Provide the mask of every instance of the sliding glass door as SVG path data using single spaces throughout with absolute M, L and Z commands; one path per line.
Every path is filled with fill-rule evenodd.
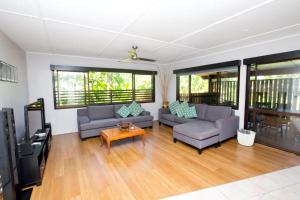
M 247 95 L 246 128 L 254 130 L 257 132 L 256 140 L 261 143 L 283 149 L 297 153 L 300 153 L 300 59 L 281 62 L 262 64 L 256 64 L 248 65 L 248 80 Z

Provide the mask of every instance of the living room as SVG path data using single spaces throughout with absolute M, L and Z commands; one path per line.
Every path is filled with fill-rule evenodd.
M 300 59 L 299 2 L 295 0 L 245 0 L 183 1 L 131 0 L 127 1 L 63 0 L 1 0 L 0 5 L 0 109 L 3 116 L 0 127 L 1 143 L 0 159 L 1 193 L 5 200 L 10 199 L 197 199 L 298 199 L 300 183 L 296 177 L 300 175 Z M 37 169 L 29 172 L 34 164 L 29 159 L 37 159 Z M 34 156 L 36 149 L 40 149 L 40 155 Z M 6 163 L 4 154 L 11 155 Z

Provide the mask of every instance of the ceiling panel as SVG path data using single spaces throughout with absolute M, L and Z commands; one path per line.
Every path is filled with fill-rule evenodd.
M 241 1 L 233 0 L 211 0 L 207 1 L 193 0 L 165 0 L 163 1 L 159 1 L 154 5 L 134 23 L 125 30 L 125 32 L 140 35 L 165 41 L 172 41 L 179 37 L 206 26 L 219 20 L 221 20 L 244 9 L 248 8 L 263 1 L 264 0 L 245 0 Z
M 294 26 L 276 31 L 261 35 L 255 36 L 257 37 L 252 37 L 238 41 L 222 45 L 215 47 L 209 50 L 210 53 L 218 51 L 223 51 L 229 49 L 241 47 L 258 43 L 265 42 L 271 40 L 277 39 L 289 36 L 298 35 L 296 34 L 300 35 L 300 25 L 295 25 L 297 26 Z
M 111 58 L 119 59 L 123 58 L 127 58 L 128 54 L 127 55 L 128 50 L 131 50 L 132 45 L 138 46 L 138 50 L 137 51 L 139 56 L 146 56 L 150 54 L 146 52 L 149 52 L 158 47 L 167 44 L 162 42 L 154 40 L 138 37 L 133 36 L 125 34 L 120 34 L 104 51 L 100 56 Z
M 8 37 L 22 48 L 28 51 L 51 52 L 47 42 L 47 38 L 46 33 L 44 30 L 43 23 L 40 19 L 27 17 L 23 17 L 4 13 L 0 13 L 0 20 L 1 28 L 0 26 L 1 31 L 5 33 Z
M 165 58 L 163 63 L 165 64 L 169 63 L 168 64 L 177 62 L 189 59 L 198 57 L 207 55 L 211 53 L 210 51 L 202 50 L 197 50 L 199 51 L 195 51 L 189 54 L 184 55 L 179 57 L 171 57 L 167 59 L 166 60 Z
M 39 11 L 38 6 L 35 1 L 36 0 L 1 0 L 0 3 L 0 9 L 2 9 L 19 13 L 24 14 L 30 15 L 39 16 Z
M 93 26 L 117 31 L 121 30 L 121 29 L 135 18 L 137 14 L 150 4 L 154 0 L 108 0 L 104 1 L 94 0 L 38 0 L 44 17 L 59 20 L 66 21 L 71 23 L 80 24 L 88 26 Z
M 81 28 L 81 27 L 52 22 L 46 22 L 46 27 L 49 37 L 52 48 L 55 53 L 70 54 L 74 55 L 89 56 L 98 56 L 102 48 L 107 45 L 112 38 L 115 37 L 115 34 L 108 32 L 90 29 Z
M 180 59 L 180 58 L 194 53 L 199 51 L 199 50 L 192 48 L 176 45 L 171 45 L 167 46 L 160 48 L 156 51 L 151 54 L 151 58 L 158 60 L 160 62 L 170 62 L 174 60 L 175 59 Z
M 178 43 L 195 47 L 203 49 L 210 48 L 214 46 L 240 39 L 284 27 L 289 25 L 296 24 L 300 22 L 300 0 L 278 0 L 257 9 L 218 25 L 194 35 L 177 42 Z

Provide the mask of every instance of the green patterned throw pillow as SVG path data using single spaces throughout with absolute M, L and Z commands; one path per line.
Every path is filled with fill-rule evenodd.
M 124 104 L 117 112 L 121 117 L 125 118 L 129 116 L 130 112 L 130 111 Z
M 197 117 L 197 113 L 195 107 L 196 106 L 190 106 L 192 107 L 187 107 L 184 111 L 184 117 L 188 119 L 189 118 L 196 118 Z
M 184 110 L 188 108 L 188 104 L 185 102 L 182 103 L 176 107 L 176 113 L 178 117 L 184 117 L 185 112 L 186 111 Z
M 177 112 L 176 111 L 176 107 L 180 105 L 181 104 L 177 101 L 174 101 L 176 102 L 172 102 L 169 106 L 169 109 L 171 113 L 171 114 L 175 115 Z
M 136 117 L 137 116 L 141 114 L 144 110 L 140 105 L 141 104 L 135 103 L 137 102 L 132 102 L 132 104 L 127 108 L 131 111 L 130 112 L 131 115 Z

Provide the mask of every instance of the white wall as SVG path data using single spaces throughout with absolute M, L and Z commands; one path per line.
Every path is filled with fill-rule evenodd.
M 243 47 L 232 49 L 228 51 L 224 52 L 216 53 L 187 60 L 176 63 L 170 65 L 172 69 L 177 69 L 198 66 L 228 61 L 234 60 L 238 60 L 238 59 L 242 60 L 246 58 L 266 55 L 276 53 L 278 53 L 295 50 L 299 50 L 300 48 L 299 43 L 300 45 L 300 36 L 295 36 L 286 38 L 282 38 L 277 40 L 271 41 L 267 41 L 263 43 L 255 44 Z M 237 115 L 240 116 L 240 127 L 244 126 L 245 97 L 246 79 L 246 66 L 243 65 L 241 68 L 240 81 L 239 109 L 236 112 Z M 176 98 L 176 82 L 175 75 L 173 75 L 170 87 L 169 98 L 170 101 L 174 101 Z
M 28 78 L 29 96 L 29 101 L 33 101 L 42 96 L 45 100 L 46 120 L 52 123 L 53 131 L 54 134 L 60 134 L 73 132 L 77 132 L 76 111 L 78 109 L 54 109 L 53 93 L 52 74 L 50 70 L 50 64 L 65 65 L 77 66 L 96 67 L 138 69 L 143 70 L 158 70 L 158 66 L 154 65 L 120 63 L 109 59 L 104 59 L 81 57 L 61 55 L 56 55 L 33 53 L 27 53 Z M 160 95 L 159 90 L 158 78 L 156 76 L 156 99 L 155 103 L 146 103 L 142 105 L 145 109 L 151 112 L 155 119 L 159 118 L 158 117 L 158 110 L 161 105 L 161 99 Z
M 8 82 L 0 81 L 0 109 L 4 107 L 10 107 L 14 108 L 17 134 L 19 138 L 23 135 L 25 130 L 24 125 L 24 105 L 28 103 L 27 73 L 26 72 L 26 56 L 24 51 L 22 50 L 15 44 L 7 38 L 4 34 L 0 32 L 0 60 L 1 60 L 14 66 L 17 67 L 18 75 L 18 83 L 12 83 Z

